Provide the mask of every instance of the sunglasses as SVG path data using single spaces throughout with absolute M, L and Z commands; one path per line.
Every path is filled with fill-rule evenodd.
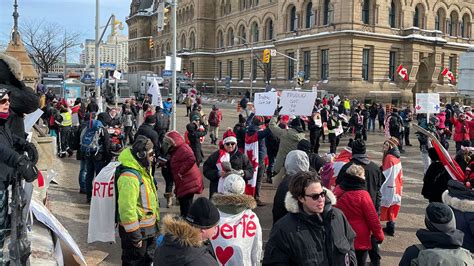
M 5 103 L 10 102 L 10 99 L 9 98 L 4 98 L 0 100 L 0 104 L 7 104 Z
M 232 146 L 236 145 L 236 143 L 225 143 L 226 146 Z
M 326 191 L 322 191 L 321 193 L 317 193 L 310 195 L 305 195 L 305 197 L 309 197 L 313 200 L 316 201 L 321 198 L 325 198 L 327 193 Z

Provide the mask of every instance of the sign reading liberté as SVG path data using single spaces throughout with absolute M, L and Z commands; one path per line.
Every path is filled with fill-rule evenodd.
M 418 113 L 439 113 L 440 109 L 440 103 L 439 94 L 435 93 L 416 93 L 415 112 Z

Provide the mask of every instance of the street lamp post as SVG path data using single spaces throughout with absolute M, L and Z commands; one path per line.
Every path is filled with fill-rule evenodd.
M 176 115 L 177 89 L 176 78 L 176 45 L 177 37 L 176 20 L 177 18 L 176 13 L 177 5 L 177 0 L 172 0 L 172 27 L 173 31 L 172 36 L 172 51 L 173 51 L 171 63 L 172 71 L 172 92 L 173 96 L 172 119 L 172 129 L 176 131 L 176 120 L 177 116 Z
M 99 34 L 100 28 L 100 3 L 99 5 L 100 0 L 96 0 L 96 11 L 95 32 L 95 91 L 97 103 L 99 107 L 99 112 L 102 112 L 103 108 L 102 103 L 101 91 L 100 86 L 100 79 L 99 75 L 100 69 L 100 50 L 99 52 L 100 46 L 100 32 Z
M 250 60 L 250 81 L 250 96 L 252 99 L 253 95 L 253 47 L 254 49 L 253 42 L 252 42 L 250 47 L 251 51 Z M 235 42 L 239 42 L 237 41 L 241 40 L 245 43 L 243 43 L 247 48 L 248 46 L 248 41 L 244 38 L 239 36 L 235 36 L 234 41 Z

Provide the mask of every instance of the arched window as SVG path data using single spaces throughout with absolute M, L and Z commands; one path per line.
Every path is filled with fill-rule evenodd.
M 289 19 L 290 19 L 289 24 L 289 31 L 296 31 L 297 25 L 297 20 L 296 7 L 294 6 L 292 6 L 290 10 Z
M 391 4 L 389 11 L 389 24 L 391 28 L 396 28 L 397 26 L 396 22 L 396 18 L 397 10 L 396 5 L 394 1 L 392 1 Z
M 331 23 L 332 11 L 332 6 L 330 0 L 324 0 L 324 10 L 323 21 L 323 25 L 327 25 Z
M 230 28 L 227 35 L 227 42 L 228 46 L 233 46 L 234 44 L 234 33 L 232 28 Z
M 227 0 L 226 7 L 226 14 L 230 14 L 231 12 L 231 1 L 229 0 Z
M 166 55 L 165 46 L 163 43 L 161 46 L 161 50 L 160 48 L 161 52 L 161 56 L 165 56 Z
M 265 39 L 268 40 L 272 40 L 274 37 L 274 32 L 273 23 L 272 19 L 267 19 L 266 23 L 265 24 L 265 33 L 266 31 Z
M 362 4 L 362 23 L 365 24 L 369 24 L 370 20 L 370 0 L 364 0 Z
M 180 46 L 181 44 L 181 49 L 185 49 L 186 47 L 186 38 L 184 34 L 182 34 L 181 39 Z
M 246 34 L 246 30 L 244 25 L 242 25 L 239 27 L 238 36 L 240 37 L 239 40 L 239 44 L 243 44 L 246 42 L 243 40 L 247 40 Z
M 220 6 L 220 15 L 223 16 L 227 13 L 224 12 L 226 11 L 225 8 L 226 7 L 225 4 L 224 0 L 222 0 Z
M 195 36 L 194 32 L 191 32 L 189 40 L 189 47 L 192 51 L 193 50 L 196 48 L 195 45 Z
M 435 30 L 436 30 L 444 32 L 446 31 L 446 14 L 444 10 L 445 9 L 439 8 L 436 14 L 435 21 Z
M 314 24 L 314 13 L 313 9 L 312 2 L 309 2 L 307 5 L 306 9 L 305 26 L 307 28 L 311 28 Z
M 459 18 L 457 13 L 456 11 L 452 11 L 450 15 L 450 30 L 449 35 L 452 36 L 457 36 L 458 34 L 457 27 Z
M 423 29 L 424 27 L 424 20 L 425 12 L 424 8 L 422 4 L 418 4 L 415 8 L 415 10 L 413 18 L 413 26 L 416 27 Z
M 470 24 L 471 24 L 469 15 L 465 13 L 462 19 L 461 28 L 461 36 L 464 38 L 470 38 L 470 32 L 471 28 Z
M 217 47 L 220 48 L 224 47 L 224 40 L 222 31 L 219 30 L 218 33 L 217 40 L 218 44 L 217 42 Z
M 166 48 L 166 55 L 171 55 L 171 51 L 170 44 L 168 41 Z
M 259 30 L 257 22 L 253 22 L 252 25 L 251 30 L 252 38 L 252 42 L 258 42 L 259 40 Z

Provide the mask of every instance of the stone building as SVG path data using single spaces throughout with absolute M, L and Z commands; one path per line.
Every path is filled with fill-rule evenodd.
M 128 59 L 128 37 L 119 33 L 109 35 L 106 42 L 102 42 L 99 47 L 100 51 L 100 63 L 112 63 L 117 65 L 117 69 L 127 71 L 129 66 L 127 65 Z M 95 40 L 91 39 L 86 39 L 84 44 L 83 49 L 80 55 L 80 63 L 86 65 L 95 65 Z
M 415 92 L 440 92 L 443 99 L 450 100 L 459 97 L 456 87 L 440 74 L 443 67 L 448 67 L 454 74 L 458 72 L 459 56 L 471 46 L 474 0 L 241 0 L 181 0 L 177 9 L 177 54 L 183 58 L 183 70 L 192 72 L 198 89 L 205 82 L 208 88 L 216 87 L 222 91 L 229 83 L 233 93 L 250 89 L 257 91 L 265 88 L 265 69 L 270 79 L 270 86 L 279 89 L 296 87 L 295 76 L 299 71 L 305 78 L 303 89 L 308 89 L 317 84 L 320 90 L 346 97 L 389 102 L 411 102 Z M 130 7 L 130 16 L 126 19 L 129 26 L 129 72 L 149 70 L 160 74 L 164 67 L 166 55 L 171 55 L 171 31 L 168 25 L 163 32 L 157 33 L 156 0 L 133 0 Z M 264 68 L 259 59 L 264 49 L 274 49 L 279 53 L 272 57 L 269 65 Z M 395 71 L 400 64 L 408 69 L 409 81 L 403 81 Z M 154 48 L 150 49 L 150 38 L 154 39 Z M 297 59 L 292 60 L 282 55 Z

